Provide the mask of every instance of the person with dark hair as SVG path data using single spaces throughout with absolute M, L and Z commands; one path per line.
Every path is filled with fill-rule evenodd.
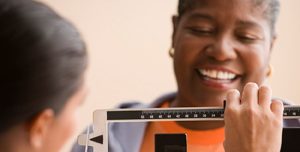
M 111 123 L 108 130 L 109 146 L 109 152 L 154 152 L 154 138 L 156 133 L 185 133 L 187 137 L 187 152 L 279 152 L 281 147 L 282 127 L 300 126 L 298 120 L 283 120 L 283 103 L 287 104 L 283 100 L 273 99 L 270 88 L 262 84 L 272 72 L 270 61 L 272 49 L 276 39 L 275 25 L 280 8 L 279 0 L 179 0 L 178 14 L 172 17 L 173 25 L 172 43 L 169 53 L 173 61 L 175 74 L 177 82 L 177 92 L 162 96 L 149 105 L 130 103 L 123 104 L 119 108 L 190 107 L 222 107 L 225 98 L 227 102 L 224 121 L 188 121 L 172 122 L 128 123 Z M 75 146 L 72 152 L 81 152 L 83 147 Z
M 59 151 L 68 138 L 73 134 L 76 124 L 76 112 L 85 97 L 86 91 L 84 83 L 84 73 L 87 66 L 87 54 L 85 44 L 78 31 L 70 22 L 63 18 L 50 8 L 39 2 L 28 0 L 0 0 L 0 48 L 1 52 L 0 59 L 0 144 L 0 152 L 54 152 Z

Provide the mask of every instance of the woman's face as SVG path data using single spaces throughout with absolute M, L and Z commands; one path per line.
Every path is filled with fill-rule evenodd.
M 268 66 L 272 44 L 274 39 L 271 31 L 269 22 L 264 13 L 263 7 L 259 7 L 252 4 L 252 0 L 198 0 L 192 9 L 186 11 L 180 18 L 174 17 L 173 20 L 174 25 L 173 42 L 173 46 L 175 50 L 174 59 L 174 68 L 178 86 L 178 95 L 176 99 L 178 106 L 221 106 L 225 97 L 226 92 L 231 89 L 237 89 L 241 91 L 244 85 L 248 82 L 253 82 L 262 84 L 268 72 Z

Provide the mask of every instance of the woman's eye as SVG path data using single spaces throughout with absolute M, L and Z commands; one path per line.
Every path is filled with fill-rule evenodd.
M 243 43 L 254 43 L 258 41 L 258 40 L 262 40 L 263 38 L 262 34 L 261 36 L 260 33 L 252 32 L 246 32 L 248 31 L 244 32 L 243 31 L 235 33 L 236 38 Z
M 237 39 L 239 39 L 244 42 L 249 43 L 253 42 L 257 40 L 257 38 L 253 36 L 249 36 L 241 35 L 237 37 L 239 38 Z
M 214 31 L 212 29 L 208 28 L 189 28 L 189 29 L 192 33 L 197 35 L 201 35 L 205 36 L 206 34 L 206 36 L 214 34 Z

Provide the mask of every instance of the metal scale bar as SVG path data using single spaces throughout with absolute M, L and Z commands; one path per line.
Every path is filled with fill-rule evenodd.
M 191 108 L 182 107 L 178 108 L 158 108 L 136 109 L 122 109 L 100 110 L 96 110 L 93 114 L 93 133 L 80 135 L 78 138 L 78 142 L 80 145 L 93 147 L 94 152 L 108 152 L 108 124 L 112 122 L 140 122 L 163 121 L 222 121 L 224 118 L 224 107 L 193 107 Z M 300 119 L 300 105 L 295 106 L 284 106 L 283 119 Z
M 196 108 L 192 107 L 194 108 L 159 108 L 143 109 L 137 110 L 139 109 L 127 109 L 107 110 L 107 121 L 112 122 L 141 121 L 141 122 L 146 121 L 160 121 L 158 120 L 165 121 L 196 121 L 219 120 L 223 120 L 224 114 L 224 109 L 220 107 L 214 107 Z M 300 118 L 300 106 L 284 106 L 283 118 L 286 119 Z

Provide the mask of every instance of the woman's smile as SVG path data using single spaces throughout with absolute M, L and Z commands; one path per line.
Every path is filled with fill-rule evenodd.
M 235 87 L 234 86 L 235 82 L 239 81 L 242 75 L 236 72 L 231 72 L 233 71 L 226 68 L 220 67 L 216 67 L 214 68 L 196 68 L 195 71 L 199 77 L 202 84 L 210 88 L 211 88 L 219 90 L 226 90 L 230 89 Z

